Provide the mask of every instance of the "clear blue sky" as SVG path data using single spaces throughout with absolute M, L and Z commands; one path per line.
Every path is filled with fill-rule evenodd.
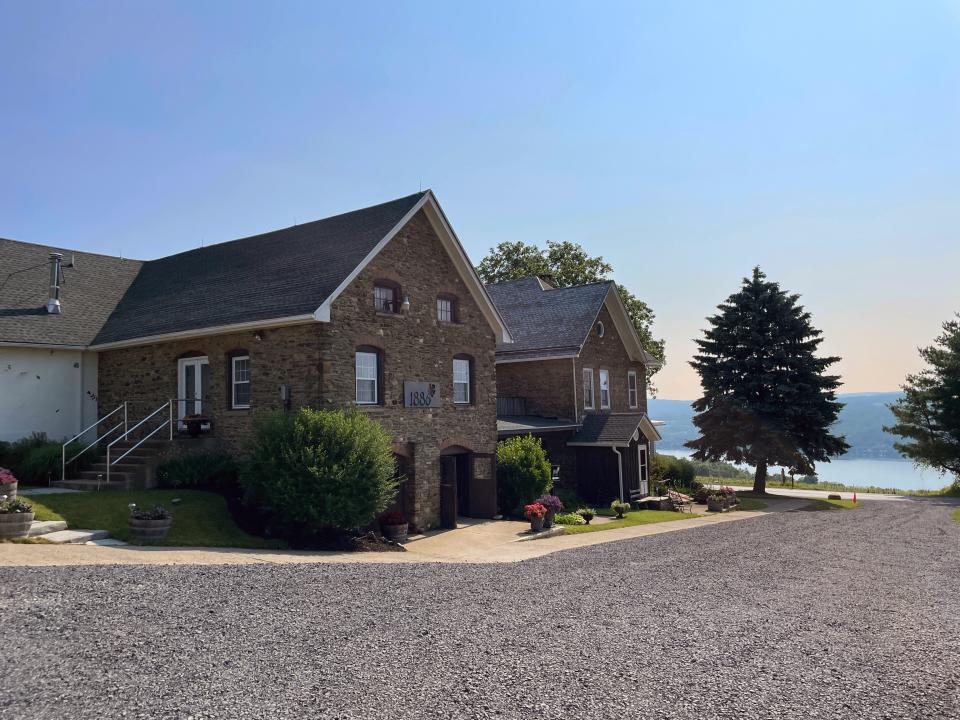
M 658 376 L 662 397 L 692 398 L 699 386 L 687 363 L 705 317 L 756 263 L 791 290 L 799 291 L 829 339 L 825 349 L 845 356 L 840 369 L 850 391 L 893 389 L 917 364 L 915 346 L 929 342 L 960 301 L 960 0 L 842 2 L 475 3 L 282 3 L 0 2 L 0 236 L 146 259 L 341 212 L 432 187 L 474 260 L 500 240 L 572 240 L 615 263 L 616 277 L 655 307 L 658 334 L 667 337 L 669 366 Z

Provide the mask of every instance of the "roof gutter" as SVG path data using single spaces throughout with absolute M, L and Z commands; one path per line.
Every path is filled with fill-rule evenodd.
M 252 330 L 303 324 L 318 322 L 311 312 L 310 314 L 292 316 L 218 326 L 211 326 L 176 332 L 141 337 L 90 345 L 89 349 L 98 351 L 146 345 L 161 342 L 246 331 Z

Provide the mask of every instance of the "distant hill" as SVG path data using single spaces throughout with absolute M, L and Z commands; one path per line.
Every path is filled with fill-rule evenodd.
M 846 438 L 852 449 L 843 457 L 852 458 L 903 459 L 893 448 L 894 436 L 884 432 L 881 427 L 893 424 L 894 417 L 887 407 L 901 397 L 901 392 L 885 392 L 881 393 L 859 393 L 839 394 L 838 399 L 845 404 L 835 430 Z M 668 424 L 658 428 L 664 440 L 658 445 L 664 449 L 681 449 L 684 443 L 697 437 L 698 433 L 692 422 L 693 412 L 689 400 L 649 400 L 648 409 L 651 419 L 664 421 Z

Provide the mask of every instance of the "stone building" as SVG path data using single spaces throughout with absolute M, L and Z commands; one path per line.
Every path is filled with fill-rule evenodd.
M 488 292 L 510 329 L 512 342 L 497 345 L 498 431 L 500 437 L 531 433 L 540 438 L 552 463 L 557 483 L 574 489 L 587 501 L 599 502 L 640 497 L 649 493 L 649 458 L 659 434 L 647 414 L 646 377 L 660 363 L 643 348 L 612 280 L 559 289 L 547 278 L 532 277 L 516 281 L 487 285 Z
M 389 202 L 322 220 L 138 263 L 110 312 L 82 346 L 97 359 L 96 397 L 101 418 L 121 406 L 129 416 L 128 426 L 147 417 L 139 433 L 158 427 L 152 442 L 172 435 L 176 446 L 189 432 L 238 452 L 252 435 L 254 418 L 259 411 L 282 408 L 352 408 L 378 421 L 392 435 L 399 471 L 405 479 L 397 503 L 419 528 L 455 524 L 457 515 L 491 517 L 496 514 L 496 345 L 510 342 L 510 335 L 431 190 Z M 62 320 L 84 310 L 71 300 L 69 282 L 64 289 Z M 137 469 L 120 464 L 111 467 L 111 479 L 122 481 Z

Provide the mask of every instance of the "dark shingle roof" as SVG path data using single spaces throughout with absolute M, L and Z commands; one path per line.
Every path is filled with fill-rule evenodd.
M 632 413 L 628 414 L 590 414 L 585 417 L 581 429 L 571 440 L 570 444 L 587 444 L 623 446 L 629 444 L 630 440 L 645 416 L 641 413 Z
M 556 418 L 550 418 L 538 416 L 502 416 L 497 418 L 497 431 L 502 434 L 522 434 L 543 431 L 549 431 L 565 429 L 571 429 L 577 427 L 573 421 Z
M 528 358 L 578 352 L 591 329 L 607 294 L 614 282 L 606 281 L 564 288 L 544 288 L 536 277 L 487 285 L 487 291 L 507 325 L 514 343 L 497 345 L 497 357 Z
M 313 313 L 368 254 L 427 193 L 422 192 L 382 204 L 301 225 L 194 250 L 147 262 L 93 342 L 100 344 L 175 332 Z
M 138 261 L 4 239 L 0 239 L 0 342 L 85 346 L 90 344 L 142 266 Z M 62 313 L 57 315 L 48 314 L 45 307 L 49 294 L 50 265 L 49 253 L 53 251 L 64 253 L 64 264 L 73 256 L 75 267 L 64 267 L 60 298 Z

